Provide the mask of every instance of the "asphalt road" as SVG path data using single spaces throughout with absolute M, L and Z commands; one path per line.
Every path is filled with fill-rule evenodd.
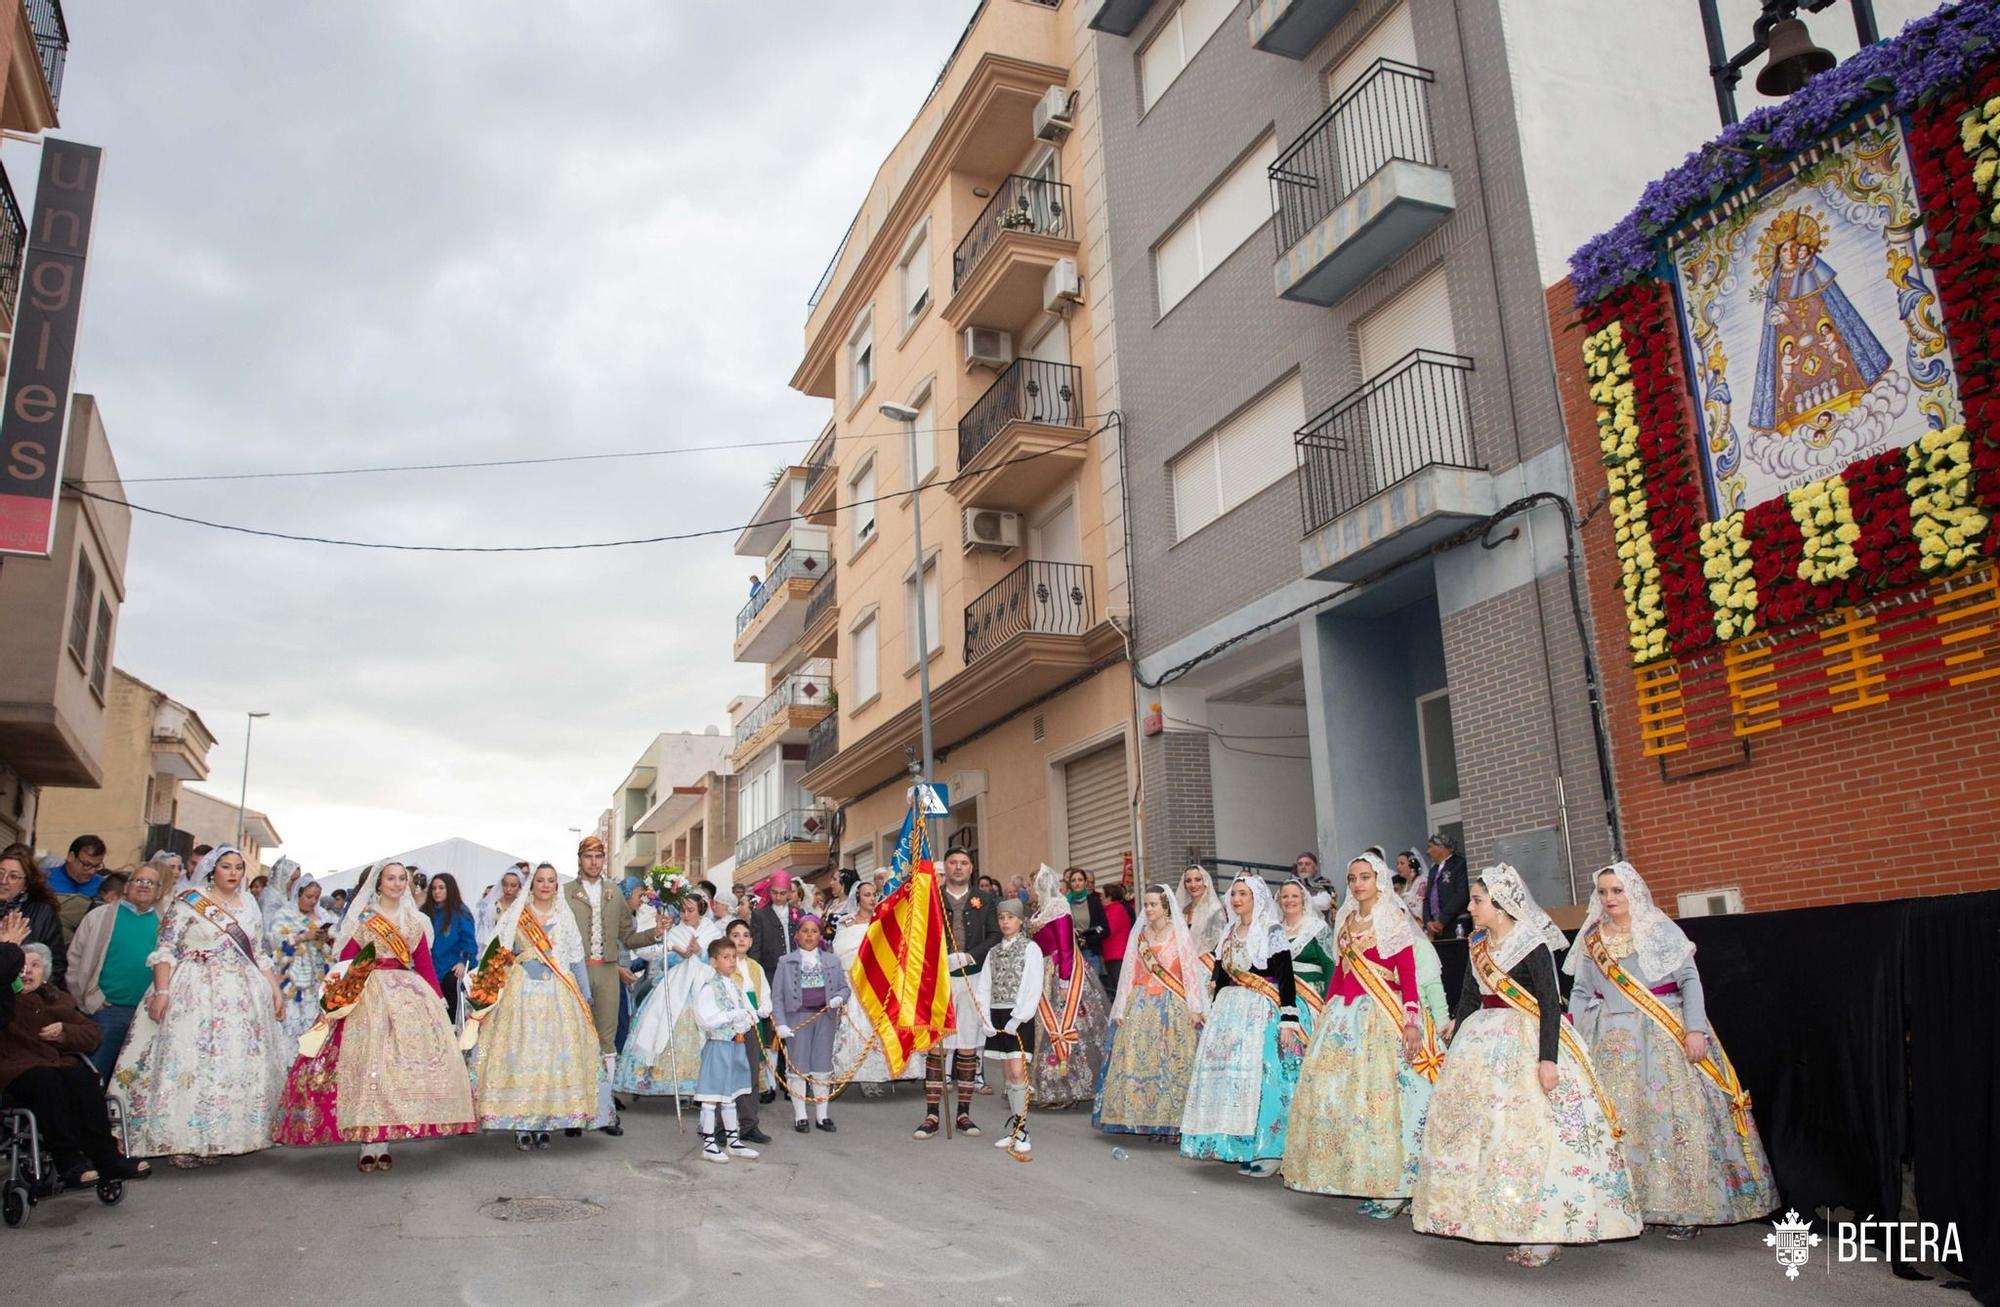
M 1626 1307 L 1728 1304 L 1961 1304 L 1971 1300 L 1936 1286 L 1896 1282 L 1883 1265 L 1827 1267 L 1824 1249 L 1797 1283 L 1785 1279 L 1757 1224 L 1708 1232 L 1689 1245 L 1656 1237 L 1573 1250 L 1535 1273 L 1506 1264 L 1503 1250 L 1415 1235 L 1406 1220 L 1380 1223 L 1360 1217 L 1347 1202 L 1290 1193 L 1276 1180 L 1243 1180 L 1230 1167 L 1182 1161 L 1170 1147 L 1096 1135 L 1081 1112 L 1038 1116 L 1033 1164 L 1015 1164 L 989 1145 L 1005 1110 L 997 1097 L 978 1100 L 986 1136 L 912 1142 L 920 1096 L 908 1086 L 894 1099 L 836 1103 L 837 1134 L 791 1134 L 785 1103 L 766 1111 L 775 1142 L 758 1162 L 703 1163 L 692 1127 L 678 1134 L 671 1106 L 653 1099 L 627 1113 L 624 1138 L 556 1139 L 550 1152 L 519 1155 L 509 1135 L 398 1145 L 391 1175 L 359 1175 L 351 1149 L 275 1150 L 187 1174 L 164 1169 L 110 1209 L 83 1193 L 39 1205 L 21 1229 L 0 1231 L 4 1300 L 30 1307 L 198 1301 L 207 1307 L 293 1302 L 635 1305 L 682 1302 L 1103 1304 L 1108 1303 L 1377 1303 L 1598 1301 Z M 491 1204 L 507 1199 L 558 1199 L 513 1209 L 540 1220 L 499 1220 Z

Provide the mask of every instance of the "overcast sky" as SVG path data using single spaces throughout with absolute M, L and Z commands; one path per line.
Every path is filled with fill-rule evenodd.
M 805 302 L 881 159 L 923 98 L 973 8 L 972 0 L 384 0 L 299 4 L 67 0 L 72 40 L 59 133 L 106 148 L 78 365 L 78 388 L 97 395 L 132 502 L 261 528 L 371 540 L 464 544 L 569 542 L 733 525 L 753 511 L 771 469 L 804 453 L 827 411 L 785 385 L 801 353 Z M 259 710 L 249 801 L 270 813 L 291 855 L 322 871 L 454 835 L 560 863 L 655 732 L 725 726 L 728 698 L 758 688 L 758 670 L 731 662 L 732 623 L 756 564 L 731 556 L 729 538 L 594 552 L 484 557 L 383 553 L 254 539 L 138 516 L 116 662 L 198 711 L 218 737 L 208 790 L 235 797 L 246 711 Z M 542 467 L 225 483 L 142 484 L 150 476 L 497 458 L 777 440 L 788 447 Z M 32 151 L 8 145 L 9 168 L 32 177 Z

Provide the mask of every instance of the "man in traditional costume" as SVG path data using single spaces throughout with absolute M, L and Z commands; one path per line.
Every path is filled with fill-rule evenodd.
M 980 1132 L 970 1116 L 977 1062 L 986 1041 L 971 981 L 1000 937 L 997 906 L 990 896 L 977 891 L 973 885 L 974 863 L 968 851 L 955 847 L 946 853 L 941 897 L 947 928 L 955 1027 L 927 1053 L 925 1078 L 926 1114 L 913 1137 L 919 1140 L 930 1140 L 939 1130 L 944 1086 L 946 1050 L 951 1052 L 957 1104 L 955 1126 L 960 1133 L 976 1137 Z
M 565 888 L 564 898 L 573 913 L 583 945 L 590 985 L 590 1004 L 600 1050 L 609 1071 L 614 1063 L 622 986 L 619 969 L 621 947 L 634 949 L 656 942 L 665 931 L 659 926 L 648 932 L 637 929 L 631 909 L 616 885 L 605 879 L 606 850 L 602 839 L 590 834 L 578 844 L 579 876 Z M 622 1134 L 622 1129 L 614 1122 L 605 1133 Z

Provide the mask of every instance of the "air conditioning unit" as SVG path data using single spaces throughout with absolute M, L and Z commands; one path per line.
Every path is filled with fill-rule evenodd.
M 994 328 L 967 326 L 962 335 L 965 362 L 968 367 L 981 366 L 996 369 L 1005 368 L 1014 361 L 1011 333 Z
M 1018 547 L 1020 542 L 1020 514 L 988 509 L 966 508 L 962 510 L 962 535 L 964 551 L 968 553 L 979 550 L 1003 553 Z
M 1082 288 L 1079 271 L 1075 260 L 1064 258 L 1056 261 L 1045 275 L 1043 290 L 1044 310 L 1050 312 L 1059 312 L 1068 306 L 1082 302 Z
M 1725 888 L 1678 894 L 1677 900 L 1677 916 L 1689 917 L 1739 914 L 1743 912 L 1741 890 L 1736 888 Z
M 1052 85 L 1047 89 L 1036 103 L 1033 113 L 1034 135 L 1041 140 L 1060 143 L 1067 137 L 1073 125 L 1071 114 L 1072 95 L 1065 87 Z

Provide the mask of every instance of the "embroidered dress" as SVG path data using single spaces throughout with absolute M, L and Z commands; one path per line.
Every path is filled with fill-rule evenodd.
M 110 1094 L 122 1103 L 130 1157 L 167 1155 L 220 1156 L 254 1152 L 270 1146 L 288 1047 L 274 1014 L 265 956 L 248 957 L 227 932 L 181 898 L 169 904 L 150 963 L 172 965 L 166 1020 L 156 1025 L 142 1003 L 115 1069 Z M 253 942 L 261 933 L 260 913 L 246 891 L 233 906 L 204 890 L 204 895 Z
M 1744 1107 L 1741 1131 L 1729 1097 L 1685 1055 L 1684 1048 L 1597 967 L 1587 935 L 1572 948 L 1576 966 L 1570 1009 L 1578 1036 L 1586 1043 L 1602 1087 L 1616 1106 L 1637 1201 L 1646 1223 L 1684 1226 L 1733 1224 L 1768 1214 L 1778 1207 L 1778 1194 L 1755 1122 Z M 1600 938 L 1619 966 L 1689 1030 L 1709 1031 L 1700 978 L 1690 955 L 1679 968 L 1664 975 L 1648 974 L 1646 960 L 1636 951 L 1623 954 Z M 1711 1037 L 1709 1054 L 1724 1068 L 1728 1058 Z
M 1169 932 L 1156 941 L 1142 935 L 1127 951 L 1126 968 L 1132 975 L 1126 1003 L 1110 1037 L 1102 1083 L 1094 1105 L 1092 1124 L 1104 1132 L 1155 1135 L 1179 1135 L 1199 1038 L 1188 1001 L 1169 984 L 1207 986 L 1208 977 L 1200 973 L 1198 961 L 1181 957 L 1177 937 L 1186 939 L 1186 932 Z
M 1181 1124 L 1180 1153 L 1189 1158 L 1243 1163 L 1282 1157 L 1300 1063 L 1299 1055 L 1281 1050 L 1280 1025 L 1296 1023 L 1296 996 L 1288 952 L 1275 948 L 1262 968 L 1254 968 L 1237 929 L 1232 927 L 1225 940 L 1212 978 L 1218 989 L 1199 1039 Z M 1264 982 L 1253 986 L 1238 977 Z M 1262 990 L 1275 991 L 1276 1001 Z
M 678 956 L 675 950 L 692 942 L 697 946 L 695 954 L 672 964 L 665 977 L 651 989 L 633 1021 L 614 1073 L 613 1084 L 618 1091 L 645 1096 L 691 1096 L 700 1069 L 702 1041 L 694 1014 L 694 995 L 701 981 L 714 973 L 702 953 L 709 938 L 704 931 L 680 923 L 664 939 L 666 957 Z
M 573 912 L 558 900 L 547 920 L 535 916 L 550 944 L 553 960 L 565 970 L 560 975 L 541 957 L 521 919 L 513 916 L 499 927 L 501 942 L 516 958 L 495 1008 L 484 1017 L 473 1058 L 471 1079 L 480 1129 L 504 1131 L 540 1131 L 608 1125 L 611 1119 L 610 1091 L 587 998 L 589 981 Z
M 1034 1103 L 1043 1107 L 1065 1107 L 1092 1099 L 1104 1057 L 1109 1003 L 1102 986 L 1078 948 L 1073 920 L 1067 911 L 1034 931 L 1032 938 L 1050 964 L 1044 970 L 1043 1046 L 1032 1060 L 1031 1089 Z M 1075 1036 L 1066 1050 L 1058 1044 L 1057 1033 L 1065 1028 Z
M 355 958 L 366 943 L 375 945 L 376 965 L 351 1013 L 333 1024 L 324 1045 L 312 1057 L 298 1056 L 287 1078 L 275 1137 L 278 1143 L 304 1146 L 339 1143 L 373 1143 L 474 1133 L 476 1125 L 465 1063 L 445 1008 L 431 959 L 427 932 L 416 925 L 401 937 L 410 955 L 406 964 L 374 929 L 360 929 L 343 945 L 338 962 Z M 400 932 L 384 918 L 370 914 L 389 934 Z
M 279 910 L 270 924 L 269 937 L 285 1013 L 281 1023 L 283 1034 L 294 1042 L 306 1033 L 318 1016 L 320 990 L 330 963 L 328 946 L 317 920 L 308 918 L 290 903 Z
M 1572 1244 L 1633 1237 L 1641 1231 L 1629 1171 L 1592 1083 L 1593 1069 L 1562 1039 L 1553 954 L 1537 943 L 1504 975 L 1539 1005 L 1539 1020 L 1498 997 L 1475 957 L 1454 1010 L 1458 1026 L 1435 1088 L 1423 1134 L 1419 1175 L 1412 1196 L 1412 1220 L 1417 1231 L 1477 1241 L 1516 1244 Z M 1538 1081 L 1538 1062 L 1555 1061 L 1559 1078 L 1554 1093 L 1544 1093 Z M 1469 951 L 1484 955 L 1486 931 L 1469 939 Z M 1496 978 L 1503 955 L 1487 962 Z M 1513 934 L 1533 931 L 1517 921 Z M 1483 874 L 1493 889 L 1492 869 Z

